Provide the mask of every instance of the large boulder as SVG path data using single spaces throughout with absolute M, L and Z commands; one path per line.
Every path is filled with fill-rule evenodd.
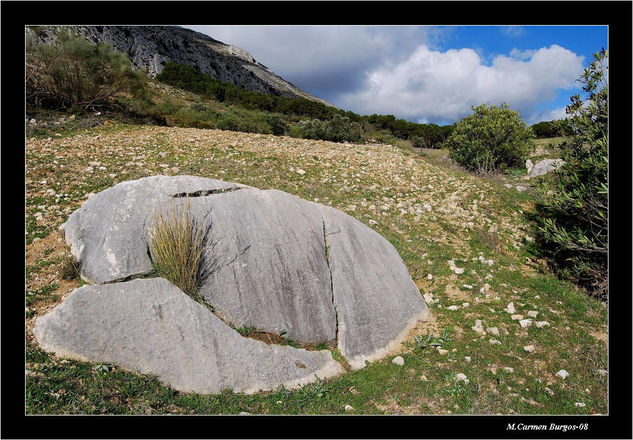
M 396 349 L 411 328 L 428 314 L 428 309 L 395 248 L 380 235 L 357 220 L 335 209 L 307 201 L 280 191 L 258 189 L 233 183 L 188 176 L 167 177 L 157 176 L 119 184 L 91 197 L 63 226 L 71 250 L 80 263 L 82 277 L 96 283 L 114 283 L 129 291 L 139 288 L 139 284 L 128 285 L 130 279 L 149 274 L 152 268 L 146 232 L 154 213 L 172 203 L 182 205 L 187 201 L 194 218 L 210 227 L 205 253 L 205 274 L 200 293 L 215 312 L 214 318 L 235 328 L 248 327 L 285 336 L 302 343 L 335 343 L 353 368 L 363 368 L 366 361 L 377 359 Z M 77 352 L 76 342 L 69 341 L 60 333 L 51 346 L 60 353 Z M 80 327 L 91 320 L 78 308 L 74 315 Z M 234 333 L 235 341 L 226 339 L 226 344 L 243 344 L 246 339 L 227 326 Z M 46 328 L 51 320 L 39 324 L 39 335 L 48 335 Z M 115 322 L 123 322 L 123 318 L 117 319 L 118 305 L 111 309 Z M 169 383 L 176 383 L 169 374 L 158 375 Z M 123 365 L 124 359 L 113 355 L 113 361 Z M 197 386 L 193 389 L 205 393 L 208 387 Z M 182 324 L 175 316 L 172 325 Z M 119 331 L 125 333 L 128 326 L 122 326 Z M 85 357 L 95 359 L 89 352 Z

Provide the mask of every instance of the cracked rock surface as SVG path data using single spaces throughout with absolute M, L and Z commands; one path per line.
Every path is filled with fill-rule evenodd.
M 285 336 L 302 343 L 335 343 L 354 369 L 396 350 L 410 329 L 429 312 L 396 249 L 372 229 L 337 209 L 307 201 L 278 190 L 261 190 L 239 184 L 191 176 L 156 176 L 121 183 L 93 196 L 63 224 L 67 242 L 81 265 L 81 277 L 103 285 L 83 286 L 50 313 L 37 320 L 35 335 L 45 348 L 62 355 L 116 363 L 133 370 L 154 374 L 178 389 L 210 394 L 224 387 L 250 392 L 283 386 L 295 386 L 340 373 L 341 368 L 328 351 L 309 351 L 269 345 L 243 337 L 231 327 L 250 327 Z M 206 248 L 207 273 L 200 292 L 218 315 L 194 301 L 164 279 L 130 279 L 149 274 L 152 268 L 145 231 L 153 213 L 171 203 L 183 204 L 187 195 L 193 217 L 211 226 Z
M 291 388 L 314 381 L 314 374 L 322 378 L 338 375 L 342 370 L 329 351 L 308 351 L 287 346 L 271 345 L 241 336 L 202 305 L 193 300 L 164 278 L 151 278 L 111 284 L 83 286 L 77 289 L 50 313 L 37 320 L 34 332 L 44 349 L 69 357 L 118 364 L 122 367 L 157 376 L 182 392 L 217 393 L 228 387 L 237 392 L 253 393 L 262 390 L 271 390 L 281 385 Z

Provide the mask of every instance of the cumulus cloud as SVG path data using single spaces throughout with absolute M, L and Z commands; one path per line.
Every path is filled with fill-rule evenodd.
M 495 57 L 490 65 L 485 65 L 477 52 L 469 48 L 440 51 L 433 50 L 426 45 L 420 45 L 408 58 L 398 63 L 386 63 L 366 73 L 364 85 L 355 92 L 343 94 L 337 104 L 361 113 L 395 114 L 410 120 L 427 120 L 437 122 L 452 122 L 472 112 L 471 107 L 485 103 L 497 105 L 503 102 L 520 111 L 525 120 L 535 119 L 537 105 L 556 98 L 559 90 L 573 87 L 576 79 L 582 71 L 584 58 L 558 45 L 554 45 L 534 51 L 513 51 L 509 56 L 501 55 Z

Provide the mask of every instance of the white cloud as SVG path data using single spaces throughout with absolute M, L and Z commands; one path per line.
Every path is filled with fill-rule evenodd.
M 504 35 L 512 37 L 518 37 L 525 33 L 525 28 L 521 26 L 505 26 L 501 28 L 501 31 Z
M 345 94 L 335 104 L 362 113 L 395 114 L 410 120 L 454 121 L 472 112 L 471 107 L 485 103 L 497 105 L 503 102 L 520 111 L 525 120 L 532 119 L 538 105 L 556 98 L 559 89 L 571 88 L 582 71 L 584 58 L 558 45 L 554 45 L 531 52 L 514 51 L 508 56 L 501 55 L 494 58 L 490 66 L 485 65 L 474 50 L 467 48 L 442 52 L 432 50 L 426 45 L 420 45 L 408 58 L 397 64 L 385 64 L 368 72 L 364 85 L 359 91 Z

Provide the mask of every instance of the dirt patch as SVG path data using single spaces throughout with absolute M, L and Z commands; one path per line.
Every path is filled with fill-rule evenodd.
M 601 341 L 605 343 L 608 343 L 608 335 L 606 331 L 596 331 L 594 332 L 589 332 L 591 336 L 597 340 Z
M 467 291 L 463 291 L 458 288 L 452 284 L 448 284 L 445 289 L 446 295 L 452 300 L 471 300 L 471 293 Z

